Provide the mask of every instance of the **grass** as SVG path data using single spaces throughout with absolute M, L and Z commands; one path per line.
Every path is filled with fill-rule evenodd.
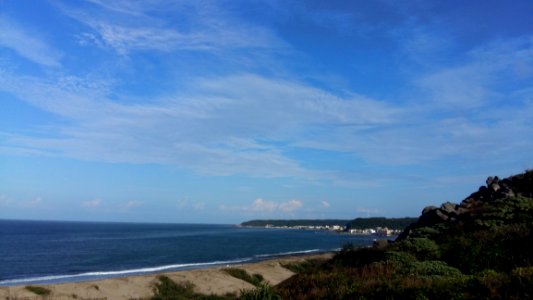
M 261 285 L 256 288 L 257 289 L 249 290 L 242 290 L 239 299 L 244 300 L 282 300 L 281 296 L 277 294 L 271 286 L 267 284 L 261 284 Z
M 47 296 L 51 294 L 51 291 L 48 289 L 43 287 L 33 286 L 26 286 L 25 289 L 38 295 L 43 296 Z
M 308 259 L 304 261 L 296 263 L 290 263 L 282 264 L 282 268 L 283 267 L 297 274 L 309 272 L 315 270 L 327 262 L 327 260 L 325 259 Z
M 237 268 L 225 268 L 224 271 L 230 275 L 236 278 L 240 279 L 249 283 L 257 287 L 259 287 L 263 281 L 264 280 L 263 276 L 259 274 L 255 274 L 251 275 L 246 272 L 245 270 Z
M 192 299 L 197 300 L 223 300 L 236 299 L 237 297 L 232 294 L 228 294 L 224 296 L 210 295 L 204 295 L 194 292 L 194 285 L 189 282 L 181 283 L 177 283 L 168 277 L 163 275 L 158 277 L 159 282 L 155 284 L 154 290 L 154 294 L 151 299 L 154 300 L 188 300 Z

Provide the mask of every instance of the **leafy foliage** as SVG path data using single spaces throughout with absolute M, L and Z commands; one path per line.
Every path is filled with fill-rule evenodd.
M 277 286 L 276 291 L 285 299 L 316 299 L 320 298 L 339 299 L 533 299 L 533 170 L 499 181 L 504 189 L 512 189 L 512 193 L 508 192 L 488 191 L 486 187 L 466 198 L 461 212 L 456 211 L 438 222 L 421 221 L 411 225 L 398 241 L 387 247 L 358 249 L 352 246 L 346 246 L 330 261 L 306 272 L 301 272 Z
M 260 274 L 255 274 L 251 275 L 246 272 L 245 270 L 237 268 L 224 268 L 223 271 L 236 278 L 240 279 L 249 283 L 255 286 L 260 286 L 264 279 L 262 275 Z
M 264 227 L 268 225 L 279 227 L 286 226 L 290 227 L 301 226 L 332 226 L 334 225 L 345 226 L 349 229 L 361 229 L 381 227 L 386 227 L 390 229 L 396 229 L 400 230 L 412 223 L 416 221 L 416 218 L 395 218 L 373 217 L 371 218 L 358 218 L 351 220 L 339 220 L 335 219 L 327 220 L 316 219 L 286 220 L 253 220 L 241 223 L 241 226 Z
M 438 259 L 440 256 L 440 249 L 436 242 L 430 239 L 426 238 L 419 238 L 415 237 L 398 242 L 395 246 L 398 250 L 411 254 L 420 260 L 434 259 Z
M 348 229 L 361 229 L 381 227 L 386 227 L 390 229 L 396 229 L 401 230 L 417 220 L 416 218 L 404 217 L 406 218 L 395 218 L 375 217 L 370 218 L 357 218 L 350 221 L 347 225 Z
M 282 300 L 281 296 L 276 293 L 270 285 L 265 284 L 261 284 L 258 288 L 251 290 L 242 290 L 239 299 L 248 300 Z
M 52 292 L 48 289 L 43 287 L 35 286 L 26 286 L 25 289 L 34 293 L 41 296 L 49 296 L 51 293 Z
M 194 285 L 189 282 L 181 283 L 177 283 L 168 277 L 163 275 L 158 277 L 159 282 L 155 284 L 155 286 L 153 290 L 154 294 L 151 299 L 154 300 L 192 300 L 190 299 L 199 300 L 223 300 L 236 299 L 236 296 L 229 294 L 224 296 L 210 295 L 205 295 L 199 294 L 194 292 Z
M 295 220 L 252 220 L 241 223 L 241 226 L 262 227 L 269 225 L 280 227 L 286 226 L 290 227 L 301 226 L 329 226 L 338 225 L 343 226 L 351 220 L 325 219 L 297 219 Z

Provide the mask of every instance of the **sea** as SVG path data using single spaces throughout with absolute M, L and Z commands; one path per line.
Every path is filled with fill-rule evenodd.
M 325 252 L 339 249 L 348 244 L 359 246 L 371 245 L 375 237 L 371 236 L 352 235 L 320 230 L 284 229 L 272 228 L 250 228 L 233 225 L 183 224 L 100 223 L 90 222 L 37 221 L 0 220 L 0 286 L 55 283 L 93 280 L 114 277 L 210 267 L 219 265 L 228 265 L 259 261 L 283 256 Z

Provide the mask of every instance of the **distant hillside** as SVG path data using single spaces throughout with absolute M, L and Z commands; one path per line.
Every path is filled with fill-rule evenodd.
M 408 217 L 402 218 L 395 218 L 375 217 L 370 218 L 356 218 L 345 225 L 350 229 L 361 229 L 381 227 L 386 227 L 390 229 L 400 230 L 404 229 L 413 223 L 417 221 L 417 218 L 412 218 Z
M 337 225 L 345 227 L 348 229 L 364 229 L 381 227 L 385 227 L 392 229 L 402 230 L 418 219 L 416 218 L 395 218 L 373 217 L 371 218 L 358 218 L 351 220 L 325 219 L 310 219 L 288 220 L 253 220 L 241 223 L 241 226 L 256 227 L 264 227 L 268 225 L 271 226 L 278 227 L 315 226 L 332 226 Z
M 281 227 L 285 226 L 289 227 L 304 226 L 335 226 L 333 225 L 345 226 L 351 220 L 347 220 L 325 219 L 324 220 L 318 219 L 300 219 L 298 220 L 252 220 L 244 222 L 240 224 L 241 226 L 256 227 L 264 227 L 270 225 L 277 227 Z
M 447 202 L 438 207 L 426 207 L 419 218 L 405 229 L 395 242 L 379 241 L 371 248 L 345 247 L 330 261 L 310 261 L 298 266 L 289 266 L 298 273 L 275 287 L 273 293 L 284 299 L 502 299 L 533 299 L 533 171 L 526 172 L 503 179 L 490 176 L 479 190 L 467 197 L 459 204 Z

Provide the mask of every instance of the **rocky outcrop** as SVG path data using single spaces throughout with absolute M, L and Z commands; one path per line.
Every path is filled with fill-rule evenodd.
M 441 224 L 446 224 L 464 221 L 476 217 L 480 212 L 479 208 L 489 203 L 499 199 L 504 199 L 519 196 L 533 198 L 533 170 L 529 170 L 522 174 L 513 176 L 502 180 L 495 176 L 489 176 L 486 180 L 485 185 L 480 187 L 477 192 L 473 193 L 467 197 L 459 204 L 447 202 L 438 207 L 432 206 L 425 207 L 422 211 L 421 215 L 417 221 L 409 226 L 399 235 L 398 239 L 403 239 L 409 236 L 414 228 L 429 227 Z

